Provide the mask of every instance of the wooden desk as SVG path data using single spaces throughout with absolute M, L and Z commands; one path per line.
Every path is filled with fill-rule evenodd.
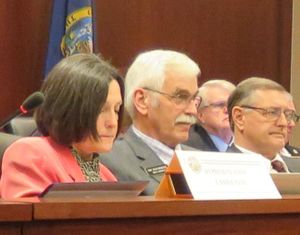
M 22 226 L 23 222 L 27 221 L 31 221 L 32 217 L 32 208 L 33 208 L 31 203 L 13 202 L 1 201 L 0 199 L 0 234 L 3 235 L 18 235 L 22 234 Z
M 24 223 L 23 232 L 24 235 L 47 234 L 55 235 L 62 234 L 73 234 L 77 235 L 86 234 L 92 235 L 105 234 L 149 234 L 153 235 L 160 234 L 270 234 L 300 234 L 300 199 L 294 198 L 275 200 L 214 201 L 174 200 L 157 200 L 151 197 L 140 197 L 137 199 L 114 199 L 92 200 L 81 202 L 75 200 L 69 201 L 49 201 L 38 203 L 33 203 L 33 221 L 28 223 Z

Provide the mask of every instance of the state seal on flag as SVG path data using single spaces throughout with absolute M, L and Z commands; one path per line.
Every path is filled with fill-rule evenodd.
M 69 14 L 66 20 L 66 27 L 65 34 L 61 42 L 61 51 L 64 56 L 68 56 L 77 53 L 93 53 L 93 35 L 91 7 L 83 7 Z

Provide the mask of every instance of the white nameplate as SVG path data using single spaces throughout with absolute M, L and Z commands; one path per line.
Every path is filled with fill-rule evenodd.
M 229 153 L 194 151 L 182 151 L 178 150 L 176 153 L 184 175 L 194 199 L 199 200 L 211 200 L 234 199 L 279 199 L 281 196 L 272 180 L 270 173 L 270 162 L 260 155 L 241 153 Z

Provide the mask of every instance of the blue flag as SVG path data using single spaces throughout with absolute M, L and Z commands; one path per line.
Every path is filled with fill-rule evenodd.
M 79 52 L 84 53 L 89 53 L 93 52 L 93 28 L 92 5 L 92 0 L 54 0 L 53 3 L 52 17 L 49 40 L 46 63 L 45 71 L 45 75 L 47 75 L 54 65 L 59 62 L 62 58 Z

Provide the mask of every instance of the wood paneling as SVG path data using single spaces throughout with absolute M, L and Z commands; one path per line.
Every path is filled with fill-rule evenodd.
M 0 7 L 0 52 L 1 56 L 0 71 L 0 120 L 1 120 L 16 109 L 21 102 L 31 93 L 39 88 L 43 77 L 43 69 L 48 39 L 48 32 L 51 7 L 52 1 L 48 0 L 38 1 L 40 0 L 1 0 Z
M 300 1 L 298 0 L 294 0 L 293 7 L 293 23 L 292 44 L 292 51 L 291 72 L 291 92 L 293 96 L 296 109 L 297 110 L 299 115 L 300 111 L 300 95 L 299 91 L 300 85 Z M 299 147 L 300 145 L 300 126 L 298 123 L 293 131 L 293 137 L 291 141 L 291 145 L 292 144 Z
M 211 78 L 225 78 L 236 83 L 249 76 L 254 75 L 268 77 L 279 82 L 289 89 L 290 77 L 290 71 L 292 8 L 292 0 L 168 0 L 96 0 L 94 11 L 97 23 L 97 47 L 104 57 L 111 60 L 114 65 L 125 71 L 135 56 L 142 51 L 157 48 L 167 48 L 182 51 L 186 53 L 199 63 L 202 70 L 201 82 Z M 48 0 L 1 0 L 0 9 L 0 51 L 1 55 L 0 74 L 1 93 L 0 98 L 0 121 L 15 109 L 17 105 L 32 92 L 39 88 L 43 77 L 43 71 L 47 47 L 52 1 Z
M 57 198 L 55 202 L 48 202 L 34 203 L 33 208 L 33 221 L 29 223 L 24 223 L 23 229 L 23 233 L 28 235 L 39 234 L 74 234 L 81 235 L 85 234 L 94 235 L 103 233 L 108 234 L 203 234 L 299 234 L 300 230 L 299 225 L 300 212 L 299 199 L 257 200 L 206 201 L 184 200 L 177 200 L 169 199 L 157 200 L 150 197 L 137 197 L 139 198 L 125 199 L 116 199 L 112 198 L 104 200 L 100 198 L 93 200 L 78 201 L 69 202 Z
M 225 78 L 236 83 L 249 76 L 257 75 L 270 78 L 282 83 L 285 87 L 289 88 L 290 67 L 291 23 L 292 1 L 268 0 L 169 0 L 103 0 L 97 1 L 96 7 L 98 27 L 98 40 L 100 51 L 115 64 L 119 67 L 127 67 L 129 63 L 139 52 L 155 48 L 169 48 L 185 52 L 198 62 L 202 70 L 202 82 L 208 79 L 218 77 Z
M 2 200 L 0 202 L 0 234 L 3 235 L 21 235 L 22 233 L 22 223 L 20 222 L 27 222 L 32 220 L 32 216 L 33 212 L 32 205 L 31 203 L 15 202 L 10 202 Z

